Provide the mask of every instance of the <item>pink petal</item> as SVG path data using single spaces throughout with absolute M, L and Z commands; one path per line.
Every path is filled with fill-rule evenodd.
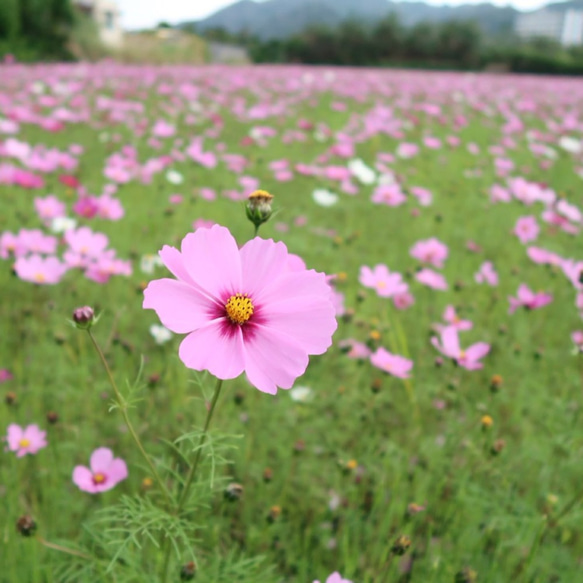
M 444 349 L 444 353 L 452 358 L 458 358 L 460 351 L 459 337 L 456 329 L 452 326 L 448 326 L 442 331 L 441 335 Z
M 113 452 L 108 448 L 97 448 L 92 454 L 90 460 L 90 467 L 93 473 L 101 473 L 108 474 L 108 469 L 113 459 Z
M 96 487 L 93 481 L 93 475 L 91 471 L 86 467 L 82 466 L 76 466 L 73 471 L 72 478 L 73 483 L 79 487 L 83 491 L 91 493 L 96 493 Z
M 23 436 L 23 431 L 21 427 L 16 424 L 10 424 L 7 429 L 7 440 L 9 447 L 10 451 L 15 451 L 19 449 L 19 443 Z
M 128 476 L 128 470 L 125 461 L 119 458 L 114 459 L 110 465 L 107 476 L 107 482 L 114 485 L 127 478 Z
M 159 251 L 159 255 L 165 265 L 177 279 L 190 283 L 194 283 L 191 278 L 183 262 L 183 257 L 179 250 L 170 246 L 166 245 Z
M 285 389 L 291 388 L 297 378 L 305 372 L 309 361 L 308 356 L 304 348 L 289 337 L 273 329 L 257 325 L 254 329 L 254 334 L 248 336 L 245 340 L 245 371 L 251 384 L 261 391 L 271 394 L 276 394 L 278 387 Z
M 200 293 L 187 283 L 166 278 L 150 282 L 144 292 L 143 308 L 155 310 L 163 325 L 174 333 L 188 333 L 201 327 L 211 320 L 216 312 L 216 303 Z
M 484 342 L 480 342 L 474 344 L 466 349 L 465 352 L 466 358 L 470 361 L 477 361 L 485 356 L 489 353 L 490 349 L 490 345 Z
M 215 376 L 221 379 L 231 379 L 240 375 L 244 369 L 243 335 L 239 326 L 231 326 L 224 317 L 210 322 L 203 327 L 189 334 L 182 342 L 179 348 L 179 357 L 187 367 L 196 370 L 207 370 Z
M 234 293 L 243 293 L 241 271 L 241 262 L 236 241 L 227 228 L 215 225 L 209 229 L 199 229 L 194 233 L 190 233 L 183 239 L 181 247 L 184 265 L 192 279 L 217 301 L 223 301 L 225 297 Z
M 242 289 L 255 300 L 260 300 L 262 290 L 268 286 L 286 272 L 289 258 L 286 247 L 282 242 L 276 243 L 272 240 L 266 240 L 255 238 L 244 245 L 240 251 L 242 274 Z

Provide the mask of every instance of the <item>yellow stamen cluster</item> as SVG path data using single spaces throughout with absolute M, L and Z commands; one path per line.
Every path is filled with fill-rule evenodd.
M 93 482 L 96 484 L 101 484 L 105 482 L 106 478 L 104 474 L 99 472 L 93 475 Z
M 23 438 L 19 441 L 19 445 L 21 448 L 25 448 L 30 446 L 31 444 L 29 439 Z
M 225 306 L 226 313 L 230 320 L 234 323 L 241 325 L 245 323 L 250 319 L 254 312 L 254 305 L 248 295 L 239 293 L 230 297 Z
M 269 203 L 274 199 L 273 195 L 268 192 L 264 190 L 256 190 L 248 196 L 248 200 L 258 205 L 261 204 Z
M 36 273 L 34 276 L 34 280 L 39 283 L 42 283 L 46 281 L 46 278 L 44 274 L 40 273 Z

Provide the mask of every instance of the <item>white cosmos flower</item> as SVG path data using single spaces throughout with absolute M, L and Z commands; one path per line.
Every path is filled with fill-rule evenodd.
M 570 153 L 575 154 L 579 154 L 583 149 L 583 145 L 581 141 L 575 138 L 568 136 L 563 136 L 559 140 L 558 144 L 561 148 Z
M 184 179 L 183 175 L 179 172 L 175 170 L 168 170 L 166 174 L 166 178 L 171 184 L 175 185 L 179 185 L 183 183 Z
M 364 184 L 369 185 L 374 183 L 376 179 L 376 174 L 374 170 L 368 166 L 360 159 L 354 159 L 349 162 L 348 167 L 352 174 L 357 177 L 360 182 Z
M 330 207 L 336 204 L 339 198 L 338 195 L 325 189 L 315 189 L 312 194 L 313 199 L 319 206 L 326 207 Z
M 140 264 L 140 268 L 143 273 L 151 275 L 154 271 L 156 267 L 163 265 L 162 259 L 157 255 L 151 254 L 146 254 L 141 257 Z
M 397 182 L 396 176 L 391 172 L 386 172 L 378 176 L 378 184 L 381 185 L 389 185 L 396 184 Z
M 166 328 L 162 325 L 158 324 L 151 324 L 149 331 L 157 345 L 161 345 L 167 342 L 171 339 L 173 335 L 171 331 Z
M 50 228 L 53 233 L 59 234 L 76 228 L 77 222 L 75 219 L 67 217 L 55 217 L 51 223 Z
M 297 386 L 292 388 L 289 392 L 291 399 L 296 402 L 306 403 L 311 401 L 313 398 L 313 394 L 312 389 L 306 386 Z

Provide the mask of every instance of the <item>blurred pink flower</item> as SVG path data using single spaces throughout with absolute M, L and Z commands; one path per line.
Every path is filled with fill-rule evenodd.
M 436 336 L 431 338 L 431 342 L 441 353 L 455 361 L 457 365 L 470 370 L 482 369 L 483 365 L 479 360 L 489 353 L 490 349 L 490 345 L 483 342 L 476 343 L 464 350 L 460 348 L 458 333 L 457 329 L 451 325 L 441 330 L 439 340 Z
M 553 296 L 550 294 L 543 292 L 534 293 L 526 284 L 521 284 L 518 289 L 517 296 L 516 298 L 509 296 L 508 298 L 510 305 L 509 314 L 513 314 L 519 307 L 524 307 L 529 310 L 532 310 L 540 308 L 552 302 Z
M 428 268 L 424 268 L 416 273 L 415 278 L 418 282 L 431 288 L 442 291 L 446 291 L 448 287 L 447 281 L 443 275 Z
M 431 238 L 426 240 L 421 240 L 415 243 L 410 250 L 411 256 L 424 263 L 426 263 L 438 268 L 443 268 L 444 263 L 448 256 L 448 247 L 442 242 L 435 238 Z
M 522 243 L 525 243 L 536 240 L 540 231 L 540 228 L 535 217 L 530 215 L 518 218 L 513 231 L 513 234 L 517 236 Z
M 583 331 L 581 330 L 576 330 L 578 331 L 575 331 L 571 334 L 571 338 L 576 347 L 580 350 L 579 351 L 583 352 Z
M 72 480 L 76 486 L 83 491 L 94 494 L 110 490 L 128 477 L 128 472 L 126 464 L 124 460 L 120 458 L 114 458 L 113 453 L 110 449 L 104 447 L 96 449 L 91 455 L 90 460 L 90 468 L 79 465 L 74 468 L 72 476 Z
M 476 282 L 480 284 L 486 283 L 491 286 L 497 286 L 499 281 L 498 275 L 494 268 L 493 263 L 489 261 L 485 261 L 480 267 L 478 271 L 474 276 Z
M 0 383 L 7 382 L 7 381 L 12 380 L 13 376 L 9 370 L 7 369 L 0 369 Z
M 46 224 L 50 224 L 54 218 L 66 216 L 66 205 L 53 195 L 48 196 L 43 198 L 37 197 L 34 200 L 35 209 L 41 220 Z
M 57 258 L 52 256 L 45 258 L 36 254 L 25 257 L 19 257 L 14 264 L 14 269 L 18 277 L 23 280 L 42 285 L 50 285 L 58 283 L 69 267 L 64 264 Z
M 313 270 L 289 270 L 289 254 L 285 244 L 255 237 L 240 249 L 228 229 L 216 225 L 209 229 L 199 229 L 183 238 L 181 251 L 166 245 L 159 253 L 163 261 L 177 279 L 163 279 L 150 282 L 144 293 L 143 308 L 155 310 L 164 326 L 176 333 L 188 334 L 180 345 L 179 356 L 186 366 L 195 370 L 206 370 L 221 379 L 232 379 L 245 372 L 251 384 L 263 392 L 275 394 L 278 388 L 291 389 L 296 378 L 306 371 L 310 355 L 323 354 L 331 344 L 337 324 L 326 276 Z
M 408 284 L 404 282 L 401 273 L 391 273 L 386 265 L 382 264 L 378 264 L 372 269 L 366 265 L 360 268 L 359 282 L 365 287 L 374 289 L 380 297 L 391 297 L 395 295 L 403 294 L 408 291 Z
M 353 582 L 343 578 L 338 572 L 334 572 L 327 578 L 325 583 L 351 583 Z M 320 583 L 320 580 L 316 580 L 312 583 Z
M 396 293 L 392 298 L 394 306 L 399 310 L 403 310 L 407 309 L 415 303 L 414 296 L 408 292 Z
M 6 439 L 8 444 L 8 450 L 16 452 L 17 457 L 22 457 L 27 454 L 35 454 L 41 449 L 47 446 L 46 436 L 46 432 L 41 430 L 36 424 L 29 425 L 24 429 L 15 424 L 10 424 L 7 429 L 7 435 Z
M 413 366 L 413 361 L 399 355 L 395 355 L 389 352 L 384 347 L 379 347 L 370 357 L 371 363 L 376 367 L 393 376 L 401 378 L 409 378 L 409 373 Z
M 448 305 L 445 309 L 443 316 L 443 320 L 449 325 L 453 327 L 459 331 L 465 331 L 470 329 L 473 327 L 473 323 L 468 320 L 463 320 L 459 318 L 453 305 Z
M 344 351 L 348 357 L 353 359 L 362 360 L 369 358 L 371 354 L 371 352 L 367 345 L 358 341 L 354 339 L 344 339 L 339 342 L 338 346 Z

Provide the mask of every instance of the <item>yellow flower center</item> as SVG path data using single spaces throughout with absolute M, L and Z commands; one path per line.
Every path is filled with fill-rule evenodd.
M 93 475 L 93 482 L 96 484 L 101 484 L 105 482 L 106 478 L 106 476 L 102 473 L 97 473 Z
M 381 289 L 386 288 L 386 282 L 382 281 L 378 281 L 376 285 L 377 287 L 377 288 Z
M 458 315 L 454 316 L 452 320 L 454 324 L 457 324 L 461 322 L 461 320 Z
M 230 297 L 225 306 L 226 313 L 230 320 L 234 323 L 241 325 L 245 323 L 250 319 L 254 312 L 254 306 L 250 298 L 245 294 L 235 294 Z
M 29 439 L 23 438 L 19 441 L 19 445 L 21 448 L 25 448 L 30 446 L 31 444 Z
M 466 358 L 466 352 L 464 350 L 460 350 L 460 354 L 459 358 L 462 359 Z
M 39 283 L 41 283 L 45 281 L 46 279 L 45 275 L 41 273 L 36 273 L 34 276 L 34 280 Z

